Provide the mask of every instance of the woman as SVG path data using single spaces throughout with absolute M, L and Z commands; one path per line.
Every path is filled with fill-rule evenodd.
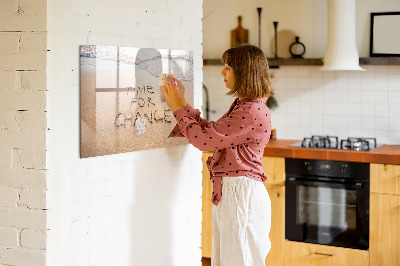
M 226 50 L 222 56 L 222 61 L 225 65 L 221 72 L 225 85 L 229 90 L 227 95 L 232 95 L 237 97 L 228 111 L 217 122 L 208 122 L 200 117 L 200 111 L 194 109 L 184 100 L 184 89 L 180 81 L 169 75 L 165 84 L 161 87 L 168 105 L 171 109 L 178 123 L 170 136 L 185 136 L 194 146 L 203 151 L 214 151 L 214 155 L 208 159 L 207 164 L 213 184 L 213 190 L 212 201 L 214 205 L 212 217 L 213 223 L 213 240 L 212 265 L 234 266 L 238 265 L 265 265 L 265 259 L 270 249 L 269 235 L 271 219 L 271 203 L 266 189 L 263 183 L 266 179 L 261 162 L 264 149 L 269 140 L 271 127 L 270 111 L 266 105 L 266 100 L 272 93 L 268 64 L 265 56 L 259 48 L 251 45 L 244 45 Z

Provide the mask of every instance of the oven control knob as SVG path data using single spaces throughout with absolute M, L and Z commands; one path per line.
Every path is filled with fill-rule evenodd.
M 345 173 L 347 168 L 347 164 L 342 164 L 340 171 L 341 174 L 344 174 Z

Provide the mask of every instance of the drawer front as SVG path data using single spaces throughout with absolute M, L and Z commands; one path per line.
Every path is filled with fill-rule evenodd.
M 336 247 L 289 241 L 285 241 L 285 266 L 298 266 L 302 265 L 306 266 L 310 265 L 315 266 L 319 265 L 330 266 L 338 266 L 336 265 L 344 266 L 348 265 L 355 266 L 362 266 L 369 265 L 369 252 L 367 251 Z

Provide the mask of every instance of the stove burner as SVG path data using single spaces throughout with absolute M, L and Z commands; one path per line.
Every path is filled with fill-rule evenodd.
M 375 149 L 377 146 L 376 138 L 347 138 L 349 139 L 345 139 L 341 140 L 341 149 L 349 150 L 364 151 L 368 151 L 372 149 Z
M 301 145 L 302 147 L 315 148 L 325 148 L 338 149 L 338 137 L 334 136 L 320 136 L 314 135 L 310 138 L 304 138 Z

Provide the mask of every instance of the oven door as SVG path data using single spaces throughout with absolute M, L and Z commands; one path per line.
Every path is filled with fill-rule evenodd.
M 367 250 L 369 245 L 369 187 L 368 183 L 354 183 L 323 181 L 317 179 L 312 181 L 304 178 L 286 176 L 286 205 L 285 212 L 286 218 L 285 229 L 286 239 L 296 241 L 360 249 Z

